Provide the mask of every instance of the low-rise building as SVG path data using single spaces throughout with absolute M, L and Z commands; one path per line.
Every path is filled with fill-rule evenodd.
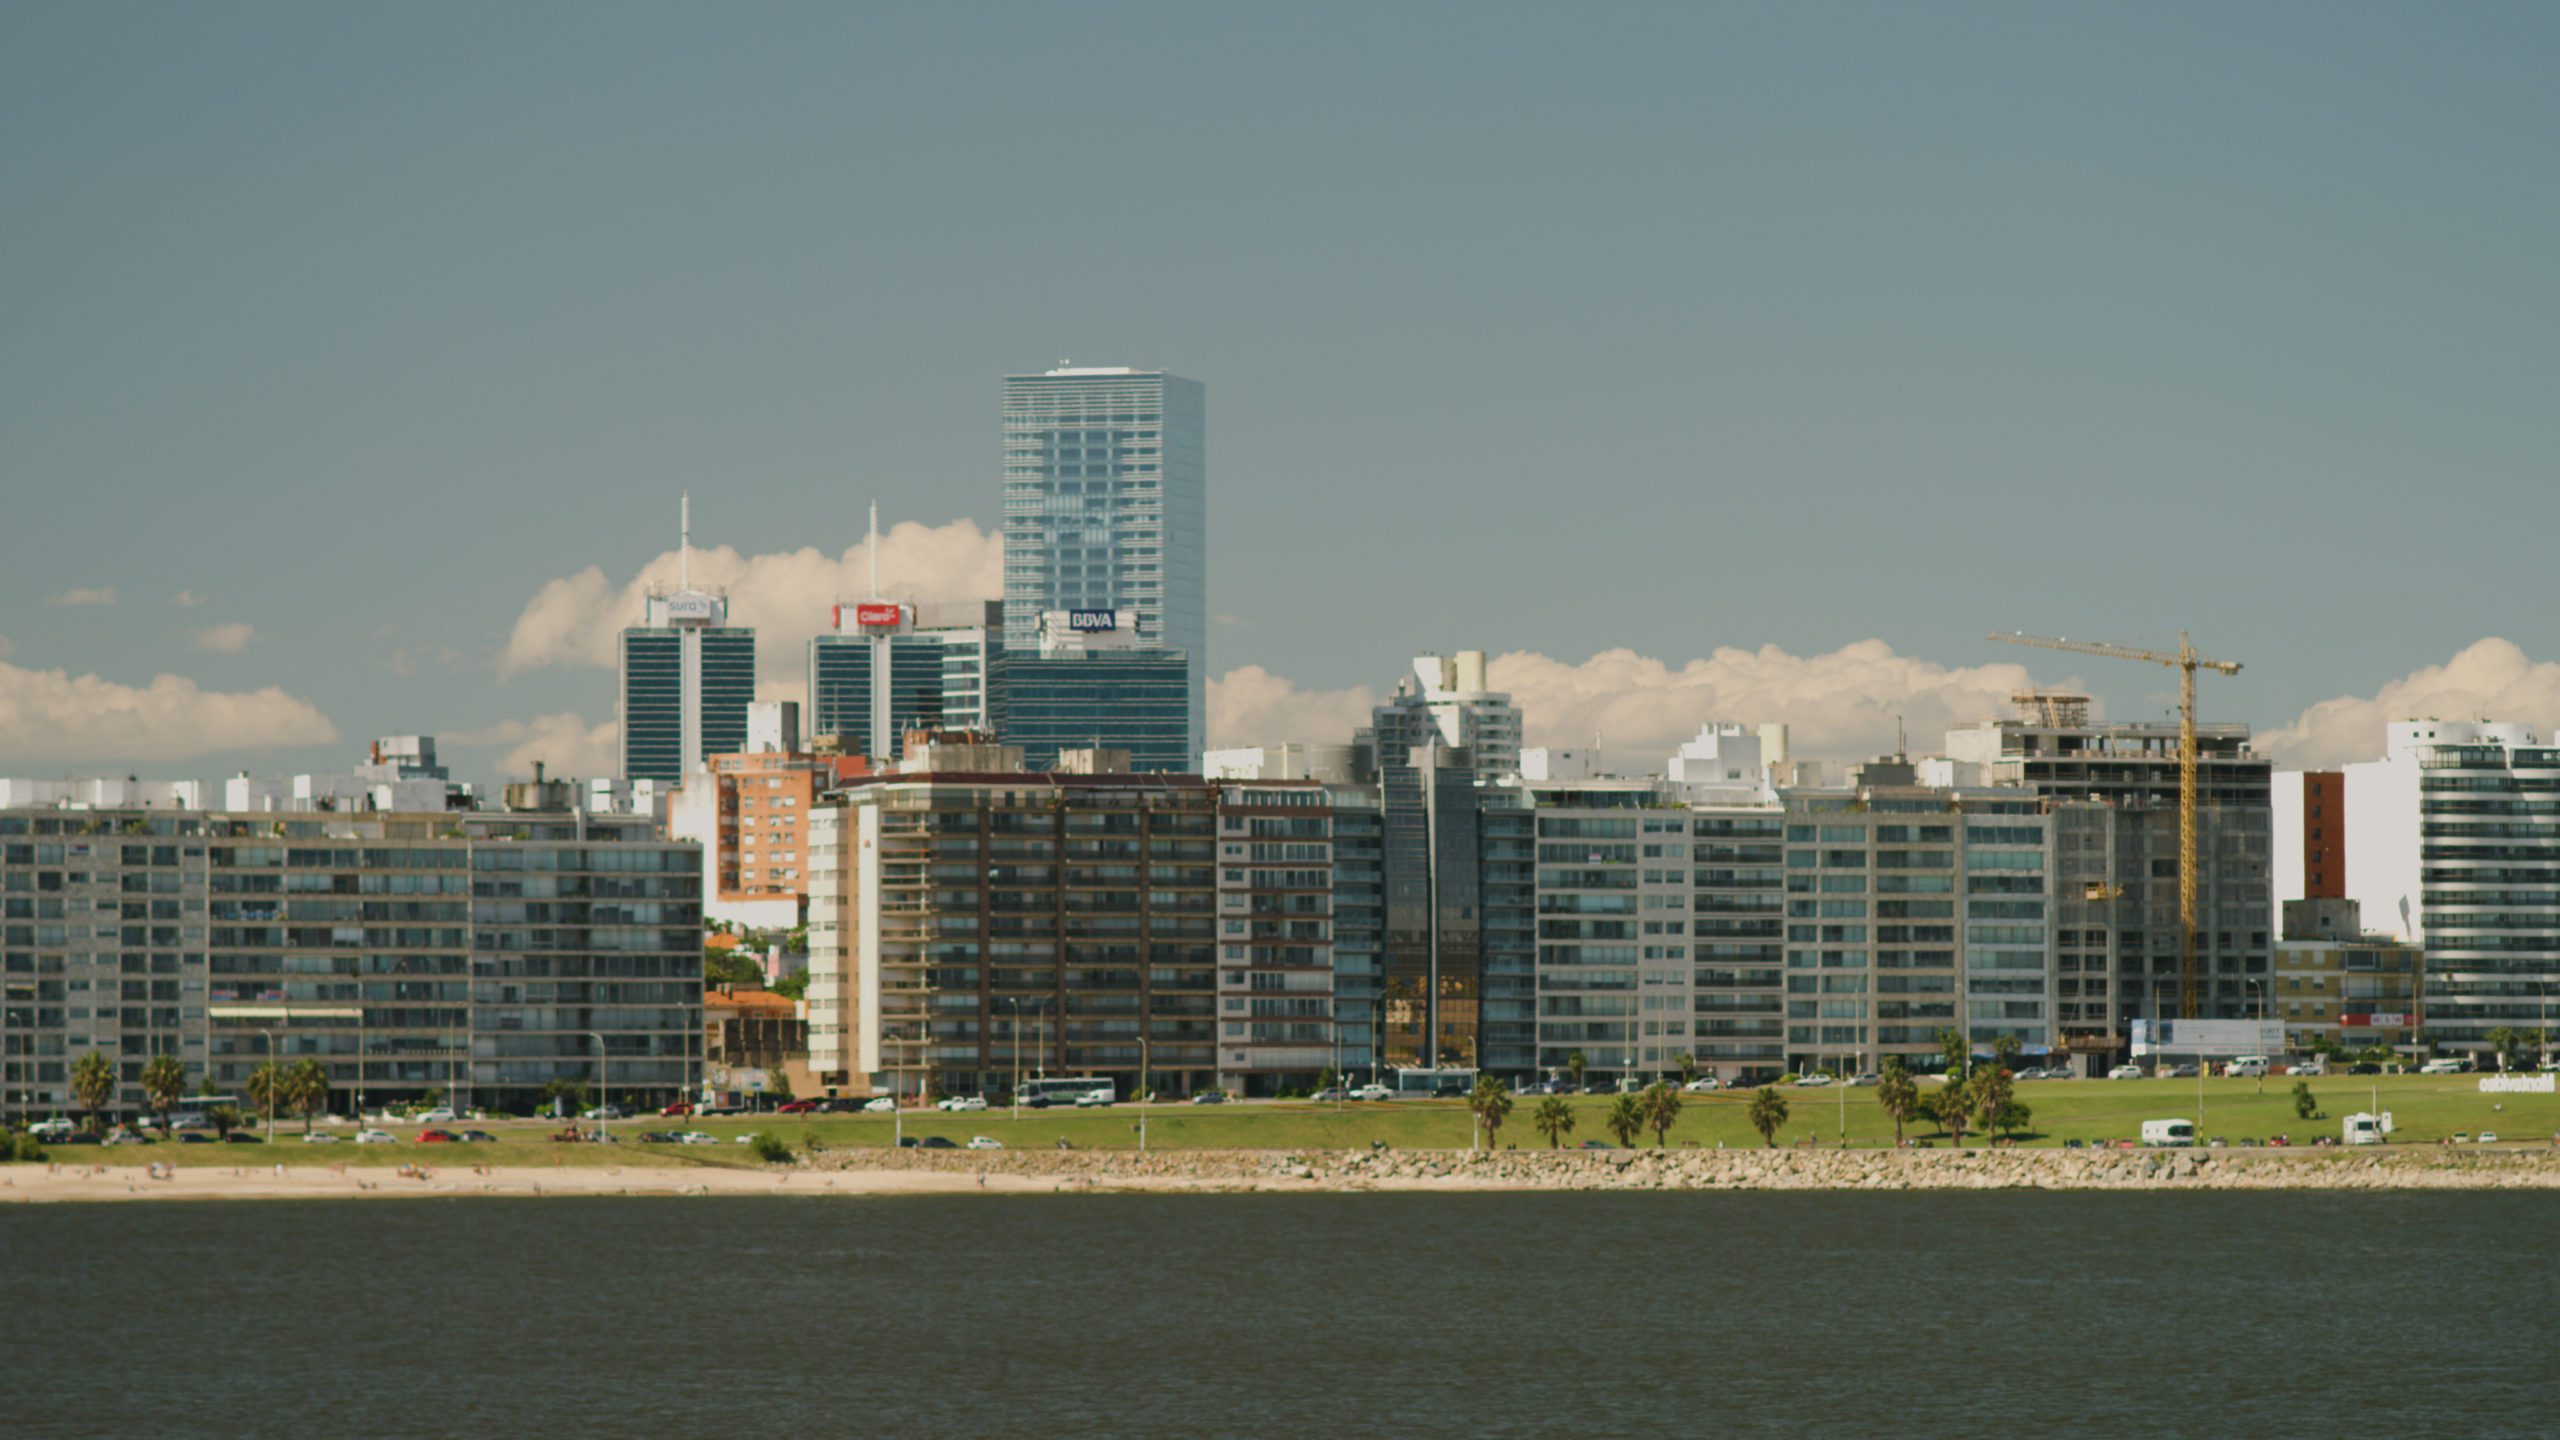
M 2425 956 L 2422 947 L 2362 927 L 2359 901 L 2325 898 L 2287 901 L 2283 908 L 2284 934 L 2276 949 L 2273 993 L 2268 997 L 2269 1017 L 2283 1020 L 2293 1048 L 2307 1050 L 2324 1041 L 2353 1051 L 2382 1044 L 2417 1056 L 2424 1026 Z

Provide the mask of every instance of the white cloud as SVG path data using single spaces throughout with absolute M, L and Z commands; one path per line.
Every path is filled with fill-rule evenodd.
M 49 608 L 84 606 L 112 606 L 118 603 L 119 597 L 116 587 L 110 585 L 102 587 L 76 587 L 47 598 L 44 603 Z
M 618 721 L 590 725 L 576 712 L 560 712 L 525 721 L 510 721 L 445 737 L 443 742 L 459 748 L 505 749 L 493 765 L 503 779 L 529 778 L 534 761 L 544 762 L 548 776 L 556 778 L 585 778 L 618 775 L 620 766 Z
M 2470 644 L 2441 665 L 2429 666 L 2385 683 L 2372 696 L 2339 696 L 2310 706 L 2287 725 L 2258 734 L 2257 745 L 2287 767 L 2321 767 L 2380 758 L 2388 723 L 2412 719 L 2490 719 L 2531 725 L 2546 734 L 2560 725 L 2560 663 L 2532 661 L 2519 646 L 2503 638 L 2489 637 Z
M 1882 640 L 1867 639 L 1825 654 L 1796 656 L 1771 645 L 1752 650 L 1725 647 L 1676 667 L 1625 649 L 1608 650 L 1575 665 L 1534 653 L 1507 653 L 1490 662 L 1488 684 L 1513 694 L 1523 711 L 1527 742 L 1533 744 L 1587 744 L 1598 741 L 1629 770 L 1658 763 L 1707 721 L 1788 724 L 1792 750 L 1807 756 L 1863 757 L 1891 750 L 1899 716 L 1915 751 L 1935 751 L 1947 728 L 2009 713 L 2009 695 L 2031 684 L 2025 666 L 2006 663 L 1954 668 L 1897 654 Z
M 245 692 L 206 691 L 185 677 L 163 674 L 141 687 L 111 682 L 93 674 L 73 676 L 62 670 L 38 671 L 0 663 L 0 763 L 51 762 L 81 763 L 166 761 L 231 751 L 266 750 L 330 743 L 339 737 L 336 728 L 312 703 L 274 687 Z
M 199 650 L 223 654 L 239 654 L 257 637 L 254 626 L 244 622 L 230 622 L 193 630 L 190 634 L 191 644 Z
M 176 608 L 194 608 L 207 603 L 209 597 L 183 589 L 170 598 L 169 604 Z
M 1354 730 L 1367 723 L 1377 697 L 1366 686 L 1326 691 L 1308 690 L 1257 665 L 1247 665 L 1207 682 L 1205 696 L 1209 745 L 1222 747 L 1276 744 L 1291 742 L 1348 743 Z
M 760 672 L 794 674 L 804 667 L 807 638 L 827 628 L 832 604 L 869 590 L 867 546 L 857 543 L 834 557 L 813 547 L 744 557 L 732 547 L 694 550 L 690 570 L 695 585 L 727 589 L 732 622 L 757 628 Z M 668 551 L 645 564 L 636 576 L 616 585 L 595 565 L 543 584 L 520 613 L 498 664 L 503 677 L 551 666 L 613 667 L 619 631 L 639 621 L 650 582 L 674 583 L 679 570 L 678 552 Z M 938 527 L 909 522 L 894 526 L 881 537 L 881 588 L 890 597 L 923 601 L 990 599 L 1002 594 L 1002 538 L 963 518 Z

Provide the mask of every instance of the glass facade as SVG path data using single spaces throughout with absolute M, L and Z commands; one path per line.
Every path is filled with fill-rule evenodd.
M 747 713 L 754 699 L 756 676 L 754 631 L 744 627 L 671 626 L 627 628 L 622 635 L 621 717 L 624 778 L 678 783 L 705 755 L 735 753 L 746 747 Z
M 1187 751 L 1196 756 L 1203 741 L 1207 610 L 1206 593 L 1205 391 L 1199 383 L 1162 372 L 1112 368 L 1007 377 L 1004 388 L 1003 437 L 1006 644 L 1017 653 L 1034 650 L 1042 611 L 1114 608 L 1147 644 L 1187 656 Z
M 623 777 L 678 781 L 683 773 L 683 722 L 684 710 L 682 636 L 674 630 L 628 629 L 622 635 L 622 717 Z
M 989 668 L 991 707 L 1001 712 L 997 728 L 1005 743 L 1023 747 L 1025 765 L 1032 770 L 1053 769 L 1062 750 L 1098 746 L 1129 751 L 1133 770 L 1192 774 L 1199 764 L 1189 724 L 1189 666 L 1183 654 L 1151 650 L 1121 650 L 1045 657 L 1010 653 Z

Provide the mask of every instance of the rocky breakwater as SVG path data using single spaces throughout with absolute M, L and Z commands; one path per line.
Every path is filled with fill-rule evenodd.
M 2394 1189 L 2560 1188 L 2560 1150 L 2454 1152 L 2429 1146 L 2367 1151 L 2252 1149 L 2146 1150 L 1969 1149 L 1893 1150 L 1658 1149 L 1610 1151 L 1154 1151 L 838 1152 L 806 1163 L 827 1171 L 922 1171 L 1046 1180 L 1058 1191 L 1360 1191 L 1417 1190 Z

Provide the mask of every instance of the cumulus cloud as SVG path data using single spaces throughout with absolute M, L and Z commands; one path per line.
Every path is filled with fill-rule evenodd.
M 197 607 L 207 603 L 208 597 L 189 590 L 183 589 L 171 597 L 169 602 L 172 607 L 185 609 Z
M 834 602 L 862 596 L 869 588 L 867 543 L 858 543 L 833 556 L 813 547 L 747 556 L 728 546 L 693 551 L 691 577 L 697 586 L 727 590 L 732 622 L 757 628 L 760 670 L 786 674 L 804 666 L 806 640 L 827 627 Z M 615 666 L 618 633 L 639 620 L 650 583 L 674 584 L 680 568 L 678 552 L 667 551 L 650 561 L 635 575 L 617 584 L 595 565 L 543 584 L 518 616 L 498 664 L 503 677 L 552 666 Z M 896 525 L 881 536 L 880 587 L 890 597 L 925 602 L 992 599 L 1002 593 L 1002 538 L 963 518 L 938 527 L 911 522 Z
M 1205 700 L 1209 744 L 1222 747 L 1302 742 L 1347 743 L 1355 729 L 1366 724 L 1377 698 L 1366 686 L 1335 690 L 1308 690 L 1257 665 L 1247 665 L 1207 681 Z
M 257 637 L 254 626 L 244 622 L 231 622 L 192 630 L 190 636 L 192 646 L 199 650 L 223 654 L 239 654 Z
M 535 761 L 543 761 L 548 775 L 555 778 L 585 778 L 618 775 L 620 765 L 618 721 L 590 725 L 576 712 L 560 712 L 524 721 L 514 720 L 445 737 L 444 742 L 459 748 L 504 749 L 494 764 L 499 774 L 509 779 L 529 777 Z
M 274 687 L 244 692 L 207 691 L 185 677 L 163 674 L 141 687 L 116 683 L 92 674 L 73 676 L 62 670 L 33 670 L 0 663 L 0 763 L 80 763 L 169 761 L 231 751 L 264 750 L 331 743 L 339 737 L 335 726 L 313 703 Z
M 54 608 L 81 606 L 111 606 L 117 604 L 119 599 L 116 587 L 109 585 L 102 587 L 77 587 L 49 597 L 44 602 L 47 607 Z
M 2413 719 L 2490 719 L 2531 725 L 2545 734 L 2560 726 L 2560 663 L 2532 661 L 2520 647 L 2505 638 L 2488 637 L 2470 644 L 2441 665 L 2429 666 L 2385 683 L 2372 696 L 2340 696 L 2310 705 L 2287 725 L 2258 734 L 2257 745 L 2287 767 L 2321 767 L 2380 758 L 2388 723 Z

